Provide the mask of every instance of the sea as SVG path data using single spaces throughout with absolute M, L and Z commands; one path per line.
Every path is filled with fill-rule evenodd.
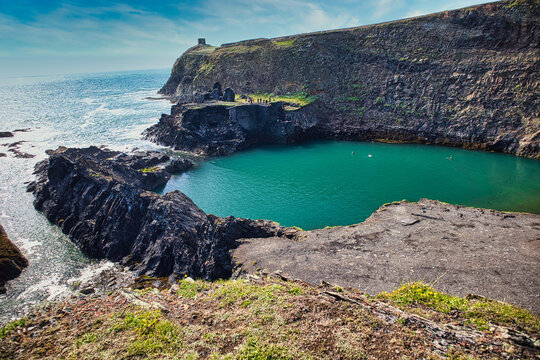
M 174 176 L 165 187 L 155 190 L 162 193 L 174 190 L 183 191 L 208 213 L 275 220 L 283 225 L 310 229 L 358 223 L 364 220 L 382 204 L 403 199 L 415 201 L 421 198 L 430 198 L 463 205 L 510 211 L 540 212 L 540 161 L 503 154 L 426 145 L 328 141 L 319 141 L 304 144 L 261 146 L 229 156 L 202 160 L 194 170 Z M 0 221 L 11 239 L 27 257 L 30 264 L 18 278 L 8 283 L 6 294 L 0 296 L 0 324 L 22 314 L 35 304 L 56 300 L 72 294 L 74 285 L 111 266 L 109 261 L 89 259 L 55 226 L 33 208 L 33 195 L 25 191 L 28 182 L 34 180 L 33 170 L 36 163 L 46 158 L 45 151 L 59 146 L 76 147 L 103 145 L 115 150 L 164 149 L 141 138 L 143 130 L 156 123 L 162 113 L 169 113 L 171 104 L 156 93 L 169 77 L 169 70 L 139 71 L 12 78 L 0 78 L 0 131 L 16 131 L 13 138 L 0 138 L 0 152 L 8 155 L 0 158 Z M 14 148 L 33 157 L 15 157 Z
M 26 130 L 14 132 L 14 137 L 0 138 L 0 152 L 8 155 L 0 158 L 0 222 L 10 238 L 25 254 L 30 264 L 17 279 L 8 282 L 7 293 L 0 296 L 0 324 L 20 315 L 34 304 L 58 299 L 71 294 L 73 285 L 89 277 L 95 272 L 111 266 L 111 262 L 92 260 L 83 255 L 56 226 L 50 224 L 44 216 L 33 208 L 33 195 L 25 191 L 27 182 L 34 180 L 33 171 L 35 163 L 46 158 L 45 151 L 59 146 L 82 147 L 93 145 L 105 145 L 114 150 L 157 149 L 156 145 L 141 139 L 141 131 L 157 122 L 162 113 L 169 113 L 171 104 L 166 100 L 151 100 L 147 98 L 160 98 L 157 92 L 166 81 L 171 70 L 158 70 L 10 78 L 0 78 L 0 131 Z M 19 152 L 35 155 L 31 158 L 18 158 L 10 151 L 12 143 L 19 143 Z

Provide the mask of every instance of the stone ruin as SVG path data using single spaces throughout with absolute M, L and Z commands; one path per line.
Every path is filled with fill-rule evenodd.
M 213 87 L 211 91 L 205 93 L 201 93 L 195 94 L 195 98 L 194 101 L 198 103 L 202 103 L 206 101 L 212 101 L 212 100 L 216 101 L 235 102 L 235 94 L 233 90 L 229 87 L 222 91 L 222 85 L 218 82 L 216 82 Z

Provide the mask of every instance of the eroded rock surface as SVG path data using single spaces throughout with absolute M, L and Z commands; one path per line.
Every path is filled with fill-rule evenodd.
M 6 290 L 5 286 L 7 281 L 11 280 L 19 276 L 23 269 L 28 266 L 28 261 L 16 246 L 11 242 L 2 226 L 0 224 L 0 293 L 5 293 Z
M 235 106 L 219 105 L 211 105 L 194 108 L 181 104 L 171 107 L 171 115 L 163 115 L 158 123 L 145 131 L 146 138 L 160 144 L 172 147 L 178 150 L 188 151 L 208 155 L 225 155 L 260 143 L 281 144 L 292 143 L 322 137 L 324 133 L 330 133 L 322 128 L 315 108 L 309 105 L 297 110 L 289 111 L 285 110 L 282 103 L 273 103 L 269 105 L 248 104 Z
M 436 288 L 460 296 L 470 293 L 519 304 L 540 314 L 540 215 L 509 213 L 453 205 L 431 200 L 422 200 L 417 203 L 402 202 L 381 207 L 365 222 L 355 225 L 303 232 L 299 234 L 296 241 L 273 238 L 262 241 L 246 240 L 233 252 L 237 260 L 249 270 L 256 268 L 283 272 L 294 278 L 298 278 L 313 283 L 318 283 L 323 280 L 345 286 L 357 287 L 375 295 L 382 291 L 391 291 L 407 281 L 436 282 Z
M 175 191 L 162 195 L 147 191 L 167 181 L 171 175 L 161 167 L 169 158 L 164 154 L 152 152 L 126 154 L 92 147 L 81 149 L 71 149 L 61 148 L 50 153 L 50 158 L 36 165 L 37 181 L 27 187 L 36 197 L 34 205 L 37 210 L 42 211 L 51 222 L 58 225 L 83 252 L 92 257 L 109 259 L 129 266 L 140 274 L 156 276 L 166 276 L 173 274 L 212 279 L 230 276 L 232 269 L 229 249 L 235 246 L 235 240 L 239 238 L 256 237 L 283 236 L 287 230 L 270 221 L 241 219 L 231 217 L 221 218 L 206 214 L 181 192 Z

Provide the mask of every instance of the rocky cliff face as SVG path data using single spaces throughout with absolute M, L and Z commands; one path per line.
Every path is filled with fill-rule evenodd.
M 240 219 L 231 217 L 223 218 L 205 214 L 185 195 L 177 191 L 161 195 L 148 190 L 166 182 L 171 175 L 165 170 L 165 164 L 169 159 L 167 155 L 153 152 L 141 152 L 134 154 L 125 154 L 91 147 L 83 149 L 59 149 L 51 153 L 50 158 L 36 165 L 37 181 L 30 184 L 28 190 L 33 192 L 36 197 L 34 205 L 37 210 L 42 211 L 51 222 L 58 225 L 83 252 L 92 257 L 109 259 L 129 266 L 141 274 L 156 276 L 166 276 L 173 274 L 212 279 L 230 276 L 232 268 L 229 250 L 239 237 L 259 237 L 282 236 L 287 230 L 270 221 Z
M 0 293 L 5 293 L 6 291 L 5 286 L 6 282 L 17 277 L 28 264 L 27 260 L 16 246 L 9 240 L 5 231 L 0 224 Z
M 229 86 L 239 94 L 260 92 L 280 94 L 304 91 L 319 98 L 314 104 L 320 128 L 328 130 L 323 136 L 350 139 L 386 139 L 436 143 L 507 152 L 536 158 L 540 157 L 539 76 L 540 5 L 537 0 L 504 1 L 404 20 L 356 28 L 307 34 L 271 39 L 258 39 L 223 45 L 218 48 L 202 45 L 191 48 L 175 62 L 170 78 L 160 92 L 180 102 L 191 102 L 202 93 L 210 91 L 216 81 Z
M 205 105 L 194 109 L 181 105 L 176 105 L 172 107 L 171 115 L 162 115 L 159 123 L 146 130 L 144 134 L 149 139 L 160 144 L 170 146 L 178 150 L 189 151 L 209 155 L 223 155 L 247 148 L 252 145 L 262 143 L 276 143 L 283 144 L 321 137 L 324 130 L 319 128 L 320 122 L 316 109 L 309 105 L 298 110 L 292 111 L 285 111 L 281 103 L 273 103 L 269 105 L 240 105 L 236 106 L 218 105 Z

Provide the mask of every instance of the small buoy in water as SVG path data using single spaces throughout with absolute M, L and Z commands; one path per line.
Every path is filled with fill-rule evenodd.
M 372 157 L 372 154 L 369 154 L 368 157 Z
M 350 153 L 352 154 L 350 155 L 354 155 L 354 151 Z
M 454 158 L 451 156 L 448 158 L 451 160 Z

